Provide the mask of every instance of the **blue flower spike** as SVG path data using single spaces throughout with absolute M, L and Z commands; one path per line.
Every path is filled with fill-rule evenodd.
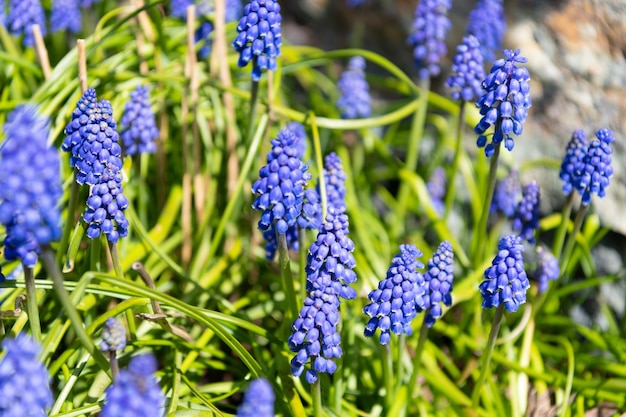
M 156 151 L 156 145 L 155 141 L 159 135 L 159 130 L 156 125 L 155 117 L 150 104 L 149 87 L 138 85 L 131 93 L 130 100 L 126 103 L 124 113 L 120 123 L 123 127 L 120 135 L 127 155 L 133 155 L 145 153 L 151 154 Z
M 447 14 L 451 7 L 451 0 L 421 0 L 415 9 L 412 34 L 408 37 L 408 42 L 413 49 L 413 56 L 415 64 L 419 71 L 418 73 L 419 79 L 424 80 L 440 74 L 440 60 L 446 55 L 447 51 L 445 40 L 447 32 L 452 26 Z
M 588 149 L 582 160 L 577 164 L 576 171 L 577 175 L 574 180 L 574 185 L 582 197 L 582 205 L 590 205 L 592 193 L 596 195 L 601 198 L 606 197 L 606 189 L 609 185 L 610 179 L 613 175 L 612 156 L 613 150 L 611 146 L 615 139 L 612 129 L 602 128 L 596 134 L 596 138 L 590 142 Z
M 400 245 L 400 253 L 394 257 L 385 278 L 379 282 L 378 288 L 370 292 L 368 298 L 371 303 L 364 307 L 363 312 L 370 318 L 363 333 L 367 337 L 373 337 L 377 329 L 381 331 L 379 340 L 382 345 L 389 344 L 392 332 L 397 335 L 401 334 L 412 335 L 412 321 L 418 312 L 418 308 L 422 309 L 426 308 L 426 303 L 423 298 L 425 279 L 418 270 L 425 266 L 417 259 L 423 255 L 414 245 Z
M 485 79 L 485 74 L 483 58 L 480 52 L 478 40 L 473 35 L 469 35 L 463 38 L 463 43 L 457 47 L 457 53 L 454 58 L 453 64 L 451 69 L 453 74 L 447 79 L 446 84 L 452 91 L 451 96 L 454 101 L 461 101 L 472 102 L 476 100 L 485 93 L 481 82 Z
M 467 34 L 475 36 L 479 43 L 479 48 L 483 57 L 485 62 L 490 62 L 494 60 L 497 52 L 501 49 L 503 38 L 507 27 L 504 12 L 503 0 L 479 0 L 476 4 L 475 8 L 470 12 L 468 21 Z
M 338 88 L 340 96 L 337 102 L 337 106 L 343 119 L 354 119 L 368 117 L 371 113 L 371 100 L 369 92 L 369 85 L 365 77 L 365 59 L 359 56 L 355 56 L 350 59 L 348 69 L 343 72 L 338 82 Z
M 39 26 L 42 36 L 46 36 L 46 27 L 44 10 L 40 0 L 10 0 L 9 5 L 9 13 L 7 17 L 7 25 L 10 33 L 15 36 L 19 36 L 24 35 L 23 44 L 27 47 L 33 47 L 35 43 L 32 25 L 37 24 Z
M 65 30 L 76 35 L 81 30 L 82 24 L 82 14 L 77 0 L 53 0 L 51 9 L 50 22 L 50 27 L 52 32 L 65 31 Z
M 451 292 L 453 287 L 454 271 L 454 257 L 451 244 L 444 240 L 438 247 L 432 257 L 428 262 L 423 284 L 424 292 L 423 298 L 424 304 L 423 309 L 416 300 L 418 311 L 427 310 L 425 322 L 428 327 L 432 327 L 437 319 L 441 318 L 442 314 L 442 310 L 441 303 L 450 308 L 452 301 Z
M 441 167 L 437 167 L 433 172 L 428 181 L 426 185 L 428 193 L 431 199 L 434 208 L 439 215 L 443 214 L 445 210 L 445 205 L 444 200 L 446 193 L 447 182 L 445 170 Z
M 522 191 L 522 190 L 517 169 L 512 169 L 506 177 L 496 182 L 493 198 L 491 203 L 490 212 L 494 213 L 499 211 L 507 217 L 512 217 L 518 204 L 518 199 Z
M 562 162 L 559 176 L 563 182 L 563 191 L 566 196 L 573 192 L 578 177 L 581 173 L 577 171 L 577 169 L 582 161 L 587 152 L 588 146 L 588 138 L 583 130 L 578 129 L 574 131 L 566 148 L 566 153 Z
M 274 409 L 275 395 L 271 384 L 264 378 L 258 378 L 251 382 L 244 396 L 243 401 L 237 410 L 236 417 L 274 417 Z
M 477 146 L 485 149 L 485 156 L 490 157 L 494 154 L 496 146 L 503 142 L 506 149 L 510 151 L 514 148 L 514 141 L 511 135 L 521 135 L 528 110 L 531 105 L 530 90 L 530 76 L 528 70 L 524 67 L 518 67 L 517 64 L 527 62 L 526 58 L 520 56 L 520 49 L 514 51 L 505 49 L 504 53 L 505 59 L 499 59 L 494 62 L 492 69 L 483 82 L 483 87 L 486 91 L 484 95 L 479 98 L 475 105 L 480 108 L 481 119 L 474 129 L 475 133 L 479 135 L 477 142 Z M 486 132 L 493 125 L 494 131 L 491 141 L 488 145 Z
M 540 209 L 540 188 L 537 182 L 533 181 L 524 186 L 521 200 L 517 206 L 513 217 L 512 228 L 514 231 L 518 232 L 520 237 L 533 245 L 536 241 L 534 234 L 539 227 Z
M 478 286 L 483 299 L 481 307 L 486 308 L 499 307 L 502 303 L 509 312 L 516 312 L 521 304 L 526 303 L 526 293 L 530 285 L 527 275 L 524 269 L 524 261 L 522 257 L 522 253 L 524 249 L 521 238 L 515 235 L 509 235 L 500 239 L 498 246 L 498 253 L 492 261 L 492 265 L 485 270 L 484 275 L 484 281 Z
M 346 196 L 346 190 L 345 183 L 347 178 L 342 166 L 342 162 L 340 158 L 336 153 L 332 152 L 325 157 L 324 176 L 328 207 L 334 207 L 336 212 L 346 212 L 346 204 L 345 200 Z
M 541 246 L 537 246 L 536 250 L 537 260 L 537 264 L 535 272 L 535 276 L 538 282 L 538 290 L 541 294 L 548 289 L 549 281 L 553 281 L 558 279 L 560 274 L 560 269 L 558 261 L 550 251 Z
M 106 352 L 118 352 L 123 350 L 126 345 L 126 331 L 120 322 L 115 317 L 109 317 L 105 322 L 102 331 L 102 339 L 100 346 L 101 351 Z

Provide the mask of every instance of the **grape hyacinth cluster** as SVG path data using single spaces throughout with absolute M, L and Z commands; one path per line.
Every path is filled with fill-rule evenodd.
M 244 68 L 251 60 L 253 66 L 251 77 L 254 82 L 259 82 L 263 70 L 275 70 L 277 66 L 276 59 L 280 54 L 280 47 L 282 43 L 282 35 L 280 6 L 276 0 L 251 0 L 245 7 L 237 28 L 238 35 L 232 45 L 240 55 L 237 66 Z
M 421 0 L 415 9 L 412 34 L 408 37 L 408 42 L 413 49 L 413 56 L 415 64 L 419 71 L 418 75 L 420 79 L 424 80 L 430 77 L 439 75 L 441 58 L 446 55 L 447 51 L 445 40 L 447 31 L 451 28 L 451 23 L 447 15 L 451 7 L 451 0 Z
M 106 352 L 117 352 L 123 350 L 126 346 L 126 331 L 120 322 L 113 317 L 109 317 L 105 322 L 102 331 L 100 347 L 101 351 Z
M 138 85 L 131 93 L 130 101 L 127 102 L 125 108 L 121 121 L 123 128 L 120 135 L 127 155 L 133 155 L 145 153 L 153 153 L 157 150 L 155 141 L 159 135 L 159 130 L 156 125 L 155 117 L 150 104 L 149 87 Z
M 613 131 L 604 127 L 596 133 L 596 138 L 590 142 L 587 151 L 580 162 L 577 164 L 576 171 L 577 174 L 574 179 L 574 186 L 582 196 L 582 205 L 588 205 L 591 201 L 591 195 L 596 194 L 601 198 L 606 195 L 606 191 L 613 173 L 612 160 L 611 155 L 613 151 L 611 145 L 615 140 Z
M 45 15 L 40 0 L 10 0 L 9 5 L 9 13 L 7 19 L 7 25 L 10 33 L 16 36 L 24 35 L 23 44 L 27 47 L 32 47 L 35 43 L 32 27 L 35 24 L 39 25 L 42 36 L 45 36 L 46 32 Z
M 346 194 L 345 182 L 347 178 L 342 166 L 342 162 L 340 158 L 336 153 L 332 152 L 325 157 L 324 177 L 327 200 L 328 207 L 333 207 L 337 213 L 346 211 L 346 204 L 345 200 Z
M 159 417 L 164 415 L 165 398 L 154 376 L 157 369 L 157 362 L 155 356 L 147 354 L 134 357 L 130 362 L 127 370 L 122 370 L 113 384 L 105 392 L 105 402 L 100 417 L 141 417 L 150 416 Z
M 7 25 L 6 18 L 6 9 L 5 0 L 0 0 L 0 26 L 5 27 L 5 29 Z
M 505 32 L 507 27 L 504 12 L 503 0 L 479 0 L 476 4 L 475 8 L 470 12 L 468 21 L 467 34 L 475 36 L 478 41 L 480 50 L 485 62 L 492 62 L 495 58 L 496 52 L 500 50 Z
M 339 98 L 337 102 L 337 107 L 339 108 L 342 118 L 347 119 L 355 119 L 361 117 L 368 117 L 371 113 L 371 100 L 369 92 L 369 86 L 366 80 L 364 71 L 366 64 L 364 58 L 358 56 L 350 58 L 348 69 L 343 72 L 338 82 Z
M 61 235 L 60 221 L 61 217 L 57 204 L 62 195 L 59 156 L 57 150 L 49 146 L 47 142 L 49 134 L 49 121 L 47 117 L 39 116 L 35 107 L 31 105 L 21 105 L 10 113 L 3 128 L 6 138 L 0 150 L 0 222 L 5 228 L 6 232 L 4 254 L 6 260 L 20 260 L 28 267 L 35 267 L 41 247 L 59 239 Z
M 251 382 L 244 396 L 243 401 L 237 410 L 236 417 L 274 417 L 274 407 L 275 395 L 271 385 L 265 378 L 258 378 Z
M 53 0 L 51 9 L 50 22 L 50 27 L 52 32 L 64 31 L 66 30 L 71 33 L 76 34 L 81 30 L 82 22 L 82 14 L 78 6 L 78 0 Z
M 120 237 L 126 237 L 128 234 L 129 223 L 124 214 L 124 210 L 128 207 L 128 200 L 123 194 L 121 169 L 114 165 L 107 166 L 103 173 L 99 178 L 99 182 L 91 188 L 91 192 L 87 202 L 87 207 L 83 215 L 84 221 L 88 224 L 86 232 L 87 236 L 92 239 L 98 238 L 101 234 L 105 234 L 109 242 L 116 243 Z
M 416 302 L 418 313 L 422 310 L 426 310 L 425 322 L 428 327 L 432 327 L 437 319 L 441 318 L 442 314 L 442 310 L 441 303 L 448 307 L 452 305 L 451 291 L 452 291 L 454 275 L 454 266 L 453 262 L 454 258 L 452 247 L 448 241 L 443 241 L 438 247 L 432 257 L 428 262 L 427 269 L 423 276 L 424 284 L 423 282 L 424 293 L 422 297 L 424 302 L 424 308 Z
M 213 26 L 211 22 L 207 20 L 201 20 L 197 30 L 195 32 L 195 41 L 196 45 L 200 45 L 198 52 L 198 56 L 202 59 L 206 59 L 210 56 L 211 50 L 211 41 L 210 37 L 214 30 Z
M 516 169 L 512 169 L 506 177 L 496 182 L 494 193 L 491 204 L 490 211 L 492 213 L 499 212 L 503 213 L 506 217 L 512 217 L 518 204 L 518 199 L 522 191 L 518 172 Z
M 524 249 L 519 236 L 509 235 L 500 239 L 498 246 L 498 253 L 492 261 L 492 265 L 485 270 L 484 275 L 484 281 L 478 286 L 483 299 L 481 307 L 486 308 L 499 307 L 503 302 L 506 309 L 510 312 L 516 312 L 521 304 L 526 303 L 526 292 L 530 285 L 524 267 L 524 262 L 522 256 L 522 252 Z
M 550 251 L 541 246 L 536 247 L 537 265 L 535 272 L 535 276 L 538 281 L 538 291 L 541 293 L 545 292 L 548 288 L 549 281 L 557 280 L 560 274 L 560 269 L 558 261 Z
M 373 337 L 377 328 L 381 330 L 379 342 L 384 346 L 390 342 L 391 332 L 397 335 L 401 334 L 412 335 L 411 323 L 419 309 L 427 308 L 426 302 L 423 298 L 424 292 L 425 279 L 418 270 L 425 266 L 417 259 L 423 255 L 414 245 L 400 245 L 400 253 L 394 257 L 385 278 L 379 282 L 378 288 L 370 292 L 368 298 L 371 303 L 364 307 L 363 312 L 370 318 L 363 333 L 367 337 Z
M 170 0 L 170 16 L 178 18 L 182 20 L 186 20 L 187 12 L 188 7 L 194 4 L 194 0 Z
M 292 333 L 288 340 L 289 349 L 297 354 L 291 359 L 291 374 L 299 377 L 305 370 L 306 365 L 310 359 L 311 363 L 305 374 L 306 381 L 311 384 L 317 381 L 319 373 L 334 373 L 337 367 L 333 359 L 342 357 L 341 340 L 338 330 L 340 298 L 353 300 L 357 294 L 349 285 L 355 282 L 357 277 L 353 270 L 356 265 L 353 255 L 354 244 L 347 234 L 348 226 L 347 215 L 335 212 L 334 207 L 329 207 L 325 223 L 320 229 L 316 240 L 311 246 L 307 259 L 306 271 L 307 275 L 307 296 L 297 318 L 292 325 Z
M 82 8 L 87 8 L 99 2 L 101 0 L 79 0 L 79 6 Z
M 446 84 L 452 91 L 451 96 L 454 101 L 475 101 L 485 93 L 481 83 L 485 78 L 484 61 L 479 49 L 479 42 L 473 35 L 469 35 L 463 38 L 463 43 L 457 46 L 457 53 L 454 58 L 452 66 L 452 75 L 447 79 Z
M 526 68 L 517 66 L 518 63 L 526 63 L 526 58 L 520 56 L 520 49 L 514 51 L 505 49 L 504 51 L 505 59 L 499 59 L 495 61 L 491 70 L 483 82 L 483 87 L 486 92 L 475 104 L 480 108 L 481 119 L 474 129 L 475 133 L 479 135 L 477 142 L 477 146 L 485 149 L 485 156 L 490 157 L 495 153 L 495 147 L 504 141 L 504 147 L 511 152 L 514 146 L 514 141 L 510 134 L 521 135 L 528 110 L 531 105 L 530 90 L 530 75 Z M 488 145 L 485 132 L 494 124 L 494 131 L 491 141 Z
M 537 182 L 533 181 L 524 186 L 521 199 L 516 208 L 513 218 L 512 227 L 514 231 L 518 232 L 520 237 L 532 244 L 536 241 L 534 233 L 539 227 L 540 209 L 540 188 Z
M 32 338 L 24 333 L 20 333 L 14 338 L 5 338 L 2 342 L 2 351 L 4 355 L 0 361 L 0 415 L 6 417 L 42 417 L 47 415 L 45 411 L 53 405 L 53 398 L 49 383 L 49 377 L 46 367 L 38 358 L 41 348 Z
M 429 195 L 431 199 L 432 204 L 436 212 L 441 215 L 445 210 L 445 205 L 444 200 L 446 192 L 447 182 L 445 171 L 442 167 L 437 167 L 433 172 L 428 181 L 426 185 L 427 190 Z
M 568 143 L 565 156 L 562 162 L 559 175 L 563 183 L 563 190 L 564 194 L 568 195 L 573 192 L 576 179 L 580 173 L 577 172 L 577 168 L 582 161 L 587 152 L 588 144 L 587 136 L 583 130 L 578 129 L 573 132 L 570 140 Z

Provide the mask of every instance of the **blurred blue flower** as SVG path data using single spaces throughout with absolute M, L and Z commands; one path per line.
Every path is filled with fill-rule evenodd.
M 337 107 L 339 108 L 342 118 L 347 119 L 355 119 L 361 117 L 368 117 L 371 113 L 371 100 L 369 92 L 369 86 L 365 77 L 365 60 L 359 56 L 355 56 L 350 59 L 348 69 L 343 72 L 338 82 L 339 98 L 337 102 Z
M 426 185 L 428 193 L 431 198 L 431 201 L 435 210 L 441 215 L 445 210 L 445 205 L 444 200 L 446 192 L 447 182 L 445 170 L 441 167 L 437 167 L 433 172 L 428 181 Z
M 496 182 L 495 190 L 491 204 L 490 211 L 492 213 L 499 211 L 503 213 L 507 218 L 513 216 L 518 203 L 518 197 L 522 193 L 518 170 L 512 169 L 506 177 Z
M 211 22 L 207 20 L 202 20 L 198 28 L 195 32 L 195 39 L 196 45 L 200 44 L 200 49 L 198 50 L 198 54 L 201 59 L 206 59 L 210 56 L 211 50 L 211 41 L 210 37 L 214 30 L 213 26 Z
M 343 169 L 341 159 L 336 153 L 332 152 L 325 157 L 324 177 L 325 183 L 325 190 L 327 198 L 327 203 L 328 207 L 333 207 L 337 213 L 346 211 L 346 204 L 345 200 L 346 196 L 346 186 L 345 188 L 346 175 Z M 317 188 L 319 190 L 319 184 Z
M 424 291 L 424 278 L 418 270 L 425 266 L 416 259 L 423 255 L 414 245 L 400 245 L 400 253 L 394 257 L 385 278 L 379 282 L 378 288 L 370 292 L 368 296 L 370 303 L 364 307 L 363 312 L 370 318 L 365 327 L 364 334 L 368 338 L 374 336 L 376 329 L 381 329 L 380 342 L 383 346 L 389 343 L 392 332 L 397 335 L 401 334 L 412 335 L 411 323 L 418 311 L 416 307 L 425 308 Z
M 297 157 L 303 160 L 306 152 L 307 141 L 307 137 L 306 132 L 304 127 L 301 123 L 297 122 L 291 122 L 285 126 L 286 128 L 292 131 L 296 136 L 299 140 L 296 143 L 298 152 Z
M 123 116 L 120 124 L 124 127 L 121 132 L 121 137 L 127 155 L 132 155 L 146 153 L 153 153 L 157 150 L 155 141 L 159 135 L 159 130 L 156 125 L 155 117 L 150 104 L 149 91 L 149 87 L 138 85 L 131 93 L 130 100 L 126 103 Z
M 46 36 L 46 27 L 44 10 L 41 4 L 40 0 L 10 0 L 9 5 L 9 13 L 7 19 L 7 25 L 10 33 L 15 36 L 19 36 L 24 35 L 23 44 L 28 47 L 34 46 L 34 37 L 32 29 L 32 25 L 36 24 L 39 25 L 42 36 Z
M 457 46 L 457 53 L 454 58 L 452 66 L 452 75 L 447 79 L 446 84 L 452 91 L 451 96 L 453 100 L 474 101 L 484 94 L 484 90 L 482 86 L 482 82 L 485 78 L 485 74 L 483 58 L 478 48 L 480 43 L 473 35 L 469 35 L 463 38 L 463 43 Z
M 78 0 L 53 0 L 51 8 L 50 25 L 52 33 L 66 30 L 75 34 L 81 30 L 82 22 L 82 14 L 78 4 Z
M 347 0 L 347 3 L 348 7 L 356 7 L 366 3 L 367 0 Z
M 535 272 L 535 276 L 538 281 L 538 291 L 541 293 L 545 292 L 548 288 L 549 281 L 553 280 L 557 280 L 560 274 L 560 269 L 558 261 L 550 251 L 541 246 L 536 247 L 537 261 L 537 266 Z
M 574 190 L 576 179 L 581 173 L 576 171 L 577 167 L 582 161 L 587 152 L 588 142 L 586 135 L 583 130 L 579 130 L 574 131 L 569 142 L 568 143 L 565 156 L 562 162 L 559 176 L 563 182 L 563 191 L 567 196 Z
M 106 320 L 102 330 L 102 339 L 100 346 L 101 351 L 106 352 L 117 352 L 123 350 L 126 345 L 126 331 L 120 322 L 115 317 L 110 317 Z
M 194 4 L 194 0 L 170 0 L 170 16 L 178 18 L 182 20 L 186 20 L 187 13 L 187 9 L 189 6 Z
M 280 54 L 280 48 L 282 41 L 280 5 L 274 0 L 251 0 L 244 8 L 243 16 L 240 20 L 237 29 L 238 34 L 233 43 L 235 50 L 240 54 L 238 66 L 244 68 L 251 60 L 253 67 L 251 77 L 256 82 L 260 80 L 263 70 L 273 70 L 277 68 L 276 59 Z
M 480 50 L 485 62 L 492 62 L 495 58 L 496 52 L 500 50 L 505 32 L 507 27 L 504 13 L 504 9 L 502 0 L 479 0 L 476 4 L 475 8 L 470 12 L 468 21 L 467 34 L 475 36 L 479 43 Z
M 50 389 L 48 372 L 45 366 L 38 358 L 41 348 L 32 338 L 24 333 L 20 333 L 14 338 L 5 338 L 2 342 L 2 350 L 4 355 L 0 361 L 0 415 L 4 417 L 43 417 L 47 415 L 45 411 L 53 405 L 53 397 Z
M 440 72 L 439 64 L 442 57 L 446 55 L 447 51 L 445 40 L 447 31 L 451 28 L 451 24 L 447 14 L 451 7 L 451 0 L 421 0 L 415 9 L 413 27 L 413 33 L 409 36 L 408 41 L 413 50 L 413 56 L 415 64 L 419 71 L 418 75 L 420 79 L 427 79 L 432 76 L 437 76 Z
M 243 13 L 243 8 L 241 0 L 226 0 L 225 19 L 226 22 L 230 22 L 237 21 Z
M 271 384 L 264 378 L 258 378 L 251 382 L 244 396 L 243 401 L 237 410 L 236 417 L 274 417 L 274 407 L 275 395 Z
M 127 370 L 122 370 L 118 377 L 105 393 L 105 402 L 100 417 L 160 417 L 164 415 L 165 398 L 154 376 L 157 369 L 157 363 L 155 357 L 150 354 L 135 356 L 130 362 Z
M 444 240 L 439 246 L 428 263 L 426 271 L 423 278 L 423 308 L 420 302 L 416 301 L 417 311 L 427 310 L 427 314 L 425 320 L 427 326 L 432 327 L 437 319 L 442 316 L 442 312 L 441 303 L 449 307 L 452 303 L 451 293 L 453 285 L 454 274 L 453 253 L 451 244 Z
M 99 2 L 101 0 L 79 0 L 79 6 L 83 8 L 87 8 Z
M 536 241 L 534 233 L 539 227 L 540 207 L 540 187 L 534 180 L 523 187 L 522 198 L 518 204 L 514 213 L 512 224 L 512 229 L 517 232 L 522 239 L 527 241 L 532 244 Z
M 6 19 L 6 7 L 5 0 L 0 0 L 0 26 L 7 28 L 6 27 L 7 24 Z
M 485 147 L 485 153 L 487 157 L 491 157 L 495 151 L 495 146 L 504 141 L 504 147 L 511 152 L 515 144 L 510 134 L 521 135 L 528 110 L 531 105 L 530 90 L 530 75 L 526 68 L 517 66 L 516 63 L 526 63 L 526 58 L 519 56 L 520 50 L 513 51 L 504 49 L 505 59 L 499 59 L 495 61 L 490 73 L 483 82 L 483 87 L 487 92 L 476 102 L 476 106 L 480 108 L 481 119 L 474 129 L 475 133 L 480 135 L 477 141 L 477 147 Z M 494 125 L 494 132 L 491 143 L 487 144 L 487 136 L 485 132 L 492 125 Z
M 578 190 L 582 197 L 582 205 L 588 205 L 591 201 L 591 195 L 596 194 L 601 198 L 606 195 L 606 188 L 609 185 L 613 172 L 611 155 L 613 151 L 611 145 L 615 140 L 613 131 L 604 127 L 596 133 L 596 139 L 592 140 L 589 145 L 586 153 L 576 167 L 576 171 L 577 175 L 574 179 L 574 187 Z
M 492 265 L 485 270 L 484 275 L 484 280 L 479 287 L 483 299 L 482 304 L 482 308 L 488 308 L 497 307 L 504 303 L 506 309 L 511 312 L 516 312 L 521 304 L 526 303 L 526 292 L 530 285 L 524 267 L 524 262 L 522 256 L 522 252 L 524 249 L 519 236 L 509 235 L 500 239 L 498 246 L 498 253 L 492 261 Z
M 31 105 L 21 105 L 9 114 L 3 128 L 6 138 L 0 149 L 0 223 L 6 227 L 4 254 L 7 261 L 20 259 L 27 267 L 32 267 L 36 264 L 40 247 L 60 238 L 61 234 L 59 209 L 57 205 L 62 195 L 59 155 L 57 150 L 48 145 L 49 127 L 49 118 L 37 115 L 37 109 Z

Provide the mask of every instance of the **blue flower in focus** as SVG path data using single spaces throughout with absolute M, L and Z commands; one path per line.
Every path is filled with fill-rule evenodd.
M 514 215 L 512 225 L 513 230 L 519 233 L 520 237 L 532 244 L 536 241 L 533 233 L 539 228 L 540 206 L 540 187 L 534 180 L 524 186 L 521 200 L 517 206 Z
M 275 395 L 271 385 L 265 378 L 259 378 L 251 382 L 244 396 L 243 401 L 237 410 L 236 417 L 274 417 L 274 407 Z
M 423 298 L 424 292 L 424 277 L 417 270 L 425 266 L 416 259 L 423 255 L 414 245 L 400 245 L 400 253 L 394 257 L 385 278 L 379 282 L 378 288 L 370 292 L 368 298 L 371 303 L 364 307 L 363 312 L 370 318 L 363 333 L 367 337 L 372 337 L 378 327 L 381 331 L 379 340 L 383 346 L 390 342 L 391 332 L 397 335 L 401 334 L 412 335 L 411 323 L 417 312 L 417 307 L 424 309 L 426 305 Z
M 445 171 L 442 167 L 437 167 L 433 172 L 426 185 L 428 193 L 431 198 L 431 201 L 435 210 L 440 214 L 444 213 L 445 209 L 445 205 L 444 200 L 446 192 L 447 182 Z
M 503 213 L 507 218 L 513 216 L 518 203 L 518 198 L 522 191 L 519 179 L 519 172 L 513 168 L 506 177 L 496 182 L 495 190 L 491 204 L 490 211 L 492 213 L 499 211 Z
M 368 117 L 371 113 L 371 101 L 369 91 L 369 86 L 366 80 L 364 71 L 365 67 L 365 61 L 361 56 L 351 57 L 347 70 L 343 72 L 338 82 L 338 87 L 340 96 L 337 102 L 337 106 L 341 113 L 341 117 L 345 119 L 355 119 L 361 117 Z
M 576 179 L 580 173 L 575 170 L 582 161 L 587 152 L 588 145 L 588 141 L 583 129 L 574 131 L 566 149 L 566 154 L 562 162 L 559 176 L 563 182 L 563 191 L 567 196 L 574 190 Z
M 482 56 L 479 49 L 479 42 L 474 36 L 470 35 L 463 38 L 463 43 L 457 46 L 457 53 L 454 58 L 452 70 L 453 75 L 447 79 L 446 85 L 453 90 L 451 94 L 452 99 L 458 101 L 476 101 L 484 92 L 482 82 L 485 78 L 484 64 Z
M 18 36 L 24 35 L 23 44 L 28 47 L 34 46 L 34 37 L 32 29 L 32 25 L 36 24 L 39 25 L 42 36 L 46 36 L 46 27 L 44 10 L 39 0 L 10 0 L 9 5 L 9 13 L 7 19 L 8 28 L 11 34 Z
M 493 264 L 484 271 L 484 280 L 479 287 L 483 299 L 482 304 L 483 308 L 499 307 L 503 302 L 507 311 L 516 312 L 521 304 L 526 303 L 526 292 L 530 285 L 524 267 L 524 262 L 522 256 L 522 252 L 524 249 L 519 236 L 509 235 L 500 239 L 498 246 L 498 253 L 491 263 Z
M 132 91 L 130 101 L 126 102 L 124 113 L 121 120 L 121 125 L 124 127 L 120 135 L 127 154 L 132 155 L 146 153 L 153 153 L 157 150 L 155 141 L 159 135 L 159 130 L 156 125 L 155 117 L 150 104 L 149 91 L 149 87 L 145 86 L 137 85 L 136 89 Z
M 548 288 L 549 281 L 557 280 L 560 274 L 560 269 L 558 261 L 550 251 L 540 246 L 536 247 L 537 261 L 537 267 L 535 271 L 535 276 L 538 281 L 538 291 L 541 293 L 545 292 Z
M 596 139 L 590 142 L 586 153 L 577 165 L 576 170 L 577 174 L 574 180 L 574 187 L 578 190 L 582 197 L 582 205 L 588 205 L 591 201 L 591 195 L 596 194 L 601 198 L 606 195 L 606 187 L 608 187 L 613 172 L 611 155 L 613 151 L 611 145 L 615 140 L 613 131 L 604 127 L 596 133 Z
M 157 369 L 157 363 L 155 357 L 149 354 L 144 354 L 133 358 L 130 362 L 127 370 L 122 370 L 118 377 L 105 393 L 105 402 L 100 417 L 159 417 L 164 415 L 165 398 L 154 376 Z
M 189 6 L 194 4 L 194 0 L 170 0 L 170 16 L 178 18 L 182 20 L 186 20 L 187 13 L 187 9 Z
M 62 195 L 59 156 L 56 149 L 48 146 L 49 124 L 48 118 L 39 116 L 35 107 L 31 105 L 23 105 L 17 107 L 8 117 L 3 129 L 6 137 L 0 148 L 0 223 L 6 227 L 4 254 L 8 261 L 20 259 L 27 267 L 32 267 L 36 264 L 40 247 L 60 238 L 61 234 L 59 209 L 57 205 Z
M 50 388 L 48 371 L 38 358 L 41 350 L 40 346 L 29 336 L 24 333 L 20 333 L 14 338 L 5 338 L 2 342 L 2 350 L 4 355 L 0 361 L 0 415 L 4 417 L 42 417 L 47 415 L 45 411 L 53 405 L 53 397 Z
M 286 128 L 280 131 L 276 139 L 272 140 L 272 148 L 267 157 L 267 164 L 259 170 L 259 179 L 252 185 L 252 192 L 260 195 L 255 200 L 252 206 L 254 209 L 263 211 L 258 224 L 259 230 L 264 231 L 269 229 L 274 223 L 277 233 L 286 233 L 288 228 L 295 225 L 302 211 L 304 190 L 311 175 L 307 172 L 308 166 L 304 164 L 298 156 L 300 152 L 297 144 L 298 138 L 290 129 Z
M 126 345 L 126 331 L 120 322 L 113 317 L 109 317 L 104 324 L 102 331 L 100 347 L 101 351 L 106 352 L 117 352 L 123 350 Z
M 54 0 L 51 8 L 50 25 L 52 33 L 66 30 L 75 34 L 81 30 L 82 22 L 82 14 L 78 5 L 78 0 Z
M 449 307 L 452 303 L 451 293 L 454 276 L 453 253 L 451 244 L 444 240 L 439 246 L 428 263 L 427 270 L 424 275 L 423 282 L 423 297 L 424 308 L 420 305 L 422 300 L 416 300 L 417 311 L 427 310 L 427 314 L 425 318 L 425 322 L 428 327 L 432 327 L 437 319 L 442 316 L 442 312 L 441 303 Z
M 477 141 L 477 147 L 485 147 L 485 153 L 487 157 L 491 157 L 495 151 L 495 146 L 504 141 L 504 147 L 511 152 L 514 146 L 514 141 L 510 134 L 521 135 L 528 110 L 531 105 L 530 90 L 530 76 L 528 70 L 523 67 L 517 67 L 516 63 L 526 63 L 526 58 L 519 56 L 520 50 L 515 51 L 504 50 L 505 59 L 499 59 L 495 61 L 490 73 L 483 82 L 483 86 L 486 92 L 475 104 L 480 108 L 481 119 L 474 129 L 475 133 L 480 135 Z M 494 124 L 494 132 L 491 143 L 487 144 L 486 130 Z
M 75 108 L 72 113 L 72 118 L 64 130 L 66 137 L 61 147 L 62 150 L 70 153 L 70 166 L 75 167 L 77 161 L 79 150 L 82 146 L 86 135 L 86 130 L 89 123 L 91 114 L 93 113 L 97 105 L 97 97 L 95 89 L 90 88 L 86 90 L 78 101 Z
M 478 40 L 481 53 L 485 62 L 490 62 L 494 60 L 496 55 L 496 51 L 500 51 L 505 31 L 507 29 L 502 0 L 479 0 L 476 4 L 475 8 L 470 12 L 467 30 L 467 34 L 475 36 Z
M 200 44 L 200 49 L 198 50 L 198 54 L 201 59 L 206 59 L 210 56 L 211 50 L 211 41 L 210 37 L 214 30 L 213 26 L 211 22 L 207 20 L 202 20 L 198 28 L 195 32 L 195 39 L 196 45 Z
M 413 33 L 409 36 L 408 41 L 413 50 L 413 56 L 415 64 L 419 70 L 418 75 L 420 79 L 427 79 L 432 76 L 437 76 L 440 72 L 439 64 L 442 57 L 446 55 L 447 49 L 445 41 L 447 31 L 452 26 L 447 14 L 451 7 L 451 0 L 421 0 L 415 10 L 413 26 Z
M 277 68 L 276 59 L 280 54 L 280 48 L 282 41 L 280 5 L 274 0 L 251 0 L 244 8 L 244 13 L 239 22 L 237 29 L 238 34 L 233 43 L 235 50 L 240 54 L 238 66 L 243 69 L 251 60 L 253 67 L 251 76 L 253 81 L 259 82 L 263 70 L 273 70 Z
M 325 189 L 327 197 L 327 201 L 328 207 L 333 207 L 337 213 L 346 211 L 346 204 L 345 200 L 346 196 L 346 186 L 345 188 L 346 175 L 343 169 L 341 160 L 336 153 L 332 152 L 325 157 L 324 177 L 325 183 Z M 318 186 L 318 193 L 319 191 L 319 184 Z

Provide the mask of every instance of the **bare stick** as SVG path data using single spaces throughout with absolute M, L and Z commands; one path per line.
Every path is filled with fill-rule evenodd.
M 43 73 L 46 80 L 50 78 L 51 72 L 51 67 L 48 54 L 42 35 L 40 28 L 38 24 L 34 24 L 31 26 L 35 42 L 35 49 L 37 56 L 39 62 L 42 68 Z
M 87 90 L 88 86 L 86 57 L 85 44 L 85 39 L 77 39 L 78 64 L 78 74 L 81 91 L 83 94 Z
M 146 17 L 144 12 L 140 12 L 136 17 L 136 21 L 138 26 L 135 31 L 136 35 L 136 39 L 137 49 L 139 56 L 140 64 L 139 66 L 140 74 L 145 75 L 148 73 L 149 69 L 148 64 L 144 57 L 145 55 L 145 47 L 144 34 L 146 27 L 150 30 L 149 24 L 142 24 L 142 20 L 145 21 Z M 131 3 L 137 10 L 144 6 L 143 0 L 132 0 Z

